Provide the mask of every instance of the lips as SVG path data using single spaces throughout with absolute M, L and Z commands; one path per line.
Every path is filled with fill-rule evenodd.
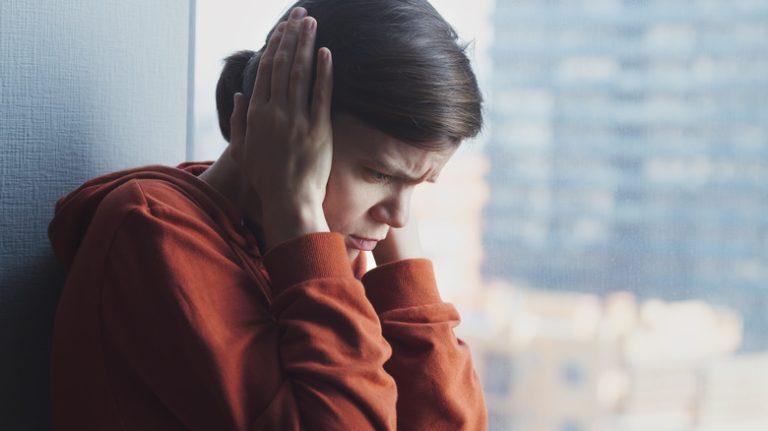
M 352 247 L 362 251 L 371 251 L 375 248 L 378 243 L 378 240 L 366 238 L 359 237 L 352 235 L 349 236 L 350 242 Z

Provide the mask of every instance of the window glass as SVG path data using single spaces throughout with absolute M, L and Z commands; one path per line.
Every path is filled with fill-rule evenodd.
M 457 306 L 463 318 L 455 333 L 468 343 L 485 389 L 490 431 L 768 430 L 768 236 L 768 2 L 761 0 L 575 0 L 571 1 L 533 0 L 432 0 L 432 4 L 455 26 L 474 66 L 485 98 L 486 128 L 478 138 L 464 143 L 435 184 L 417 188 L 412 201 L 428 257 L 433 260 L 442 297 Z M 198 0 L 194 159 L 216 159 L 225 144 L 218 131 L 213 94 L 223 57 L 239 49 L 259 49 L 271 24 L 290 3 L 235 0 L 225 4 Z

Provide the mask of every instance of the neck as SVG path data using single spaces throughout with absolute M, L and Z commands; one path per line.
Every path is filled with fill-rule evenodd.
M 248 185 L 246 178 L 242 175 L 239 168 L 232 159 L 230 152 L 230 147 L 227 147 L 219 158 L 207 169 L 198 177 L 208 184 L 235 205 L 249 220 L 259 223 L 261 218 L 261 207 L 259 198 Z

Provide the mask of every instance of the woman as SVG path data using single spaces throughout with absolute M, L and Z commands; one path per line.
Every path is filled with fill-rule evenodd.
M 257 53 L 242 51 L 228 58 L 216 92 L 222 133 L 231 144 L 215 163 L 185 163 L 177 167 L 152 166 L 117 172 L 90 181 L 59 202 L 49 232 L 56 254 L 70 268 L 56 316 L 52 365 L 54 422 L 57 429 L 342 430 L 391 429 L 435 430 L 486 429 L 486 415 L 480 388 L 467 347 L 452 333 L 460 318 L 454 307 L 440 300 L 429 260 L 423 259 L 413 223 L 407 222 L 412 188 L 424 181 L 434 181 L 461 141 L 477 133 L 481 126 L 480 95 L 470 65 L 451 28 L 425 0 L 310 0 L 297 2 L 270 34 L 265 47 Z M 372 250 L 378 266 L 365 274 L 363 250 Z

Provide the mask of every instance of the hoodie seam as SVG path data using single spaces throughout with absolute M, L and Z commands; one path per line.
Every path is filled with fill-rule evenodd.
M 133 179 L 132 182 L 135 182 L 139 190 L 144 206 L 151 210 L 152 209 L 147 198 L 146 193 L 140 182 L 136 179 Z M 122 226 L 122 222 L 121 220 L 121 224 Z M 110 246 L 111 248 L 111 243 Z
M 139 179 L 133 179 L 129 181 L 135 184 L 143 202 L 139 208 L 147 208 L 153 215 L 158 215 L 154 213 L 154 209 L 173 209 L 172 207 L 162 202 L 158 204 L 152 203 L 149 200 L 147 192 Z M 174 190 L 184 195 L 184 197 L 195 203 L 197 206 L 202 208 L 194 198 L 182 188 L 178 187 L 172 183 L 168 183 Z M 136 210 L 138 208 L 134 208 L 131 210 Z M 165 183 L 167 182 L 163 181 L 161 182 Z

